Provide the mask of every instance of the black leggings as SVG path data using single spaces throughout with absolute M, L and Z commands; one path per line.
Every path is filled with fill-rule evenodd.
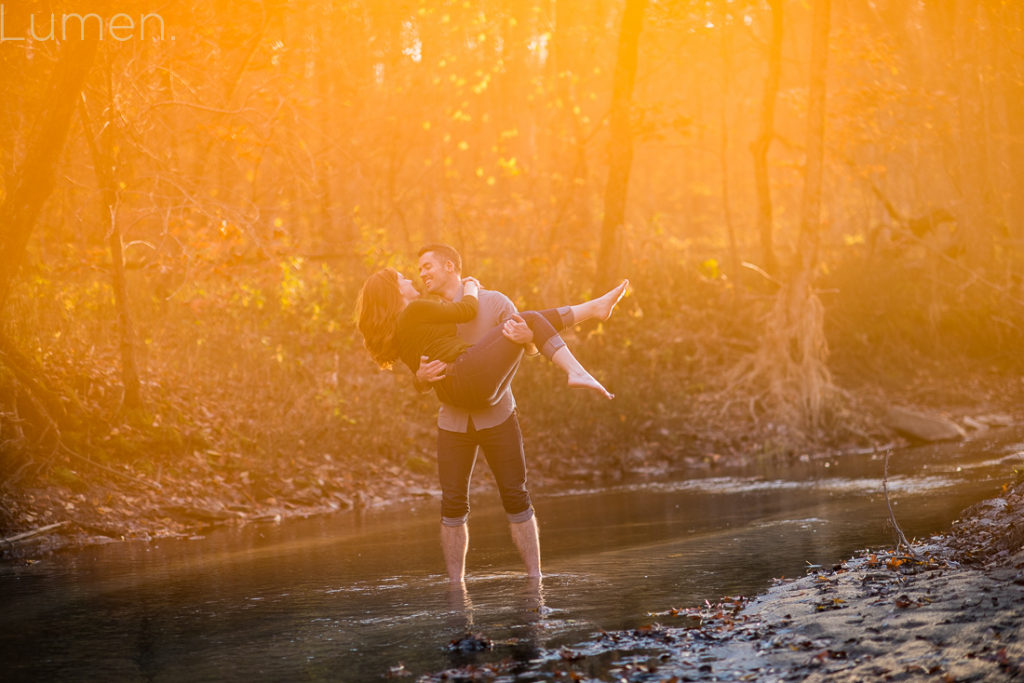
M 470 509 L 469 498 L 470 482 L 479 451 L 481 450 L 494 476 L 509 523 L 519 523 L 527 521 L 535 514 L 527 488 L 526 468 L 522 437 L 517 417 L 514 413 L 498 426 L 477 430 L 471 422 L 466 432 L 456 432 L 439 429 L 437 454 L 439 478 L 442 490 L 441 521 L 444 526 L 460 526 L 466 523 Z
M 432 385 L 438 397 L 443 403 L 470 410 L 479 409 L 492 405 L 498 400 L 517 369 L 524 346 L 505 338 L 499 325 L 486 334 L 478 343 L 470 347 L 449 365 L 445 377 Z M 572 324 L 572 314 L 569 306 L 541 311 L 525 311 L 520 314 L 534 334 L 533 342 L 549 360 L 557 350 L 566 345 L 557 332 Z

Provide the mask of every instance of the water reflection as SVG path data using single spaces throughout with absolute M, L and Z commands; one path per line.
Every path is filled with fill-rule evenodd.
M 444 646 L 448 654 L 445 669 L 457 669 L 493 658 L 489 651 L 496 647 L 504 658 L 511 658 L 526 665 L 539 660 L 548 644 L 549 631 L 553 625 L 546 617 L 552 613 L 545 604 L 543 579 L 505 575 L 482 577 L 482 581 L 491 584 L 480 593 L 488 599 L 482 608 L 480 621 L 475 618 L 475 606 L 466 585 L 451 589 L 448 596 L 451 609 L 449 627 L 454 637 Z
M 402 664 L 412 675 L 511 658 L 525 670 L 546 651 L 582 640 L 597 631 L 634 627 L 650 622 L 649 613 L 762 590 L 774 576 L 802 574 L 807 564 L 832 564 L 862 547 L 892 543 L 880 489 L 881 461 L 868 457 L 752 471 L 743 475 L 536 496 L 547 575 L 542 582 L 524 577 L 501 510 L 475 505 L 466 586 L 453 591 L 443 574 L 434 501 L 402 509 L 211 533 L 205 541 L 107 546 L 49 559 L 35 566 L 0 569 L 0 648 L 5 680 L 68 679 L 220 680 L 279 679 L 371 680 Z M 899 453 L 890 466 L 897 514 L 908 536 L 923 535 L 948 523 L 965 505 L 993 493 L 1021 462 L 1024 446 L 1012 439 L 916 449 Z M 495 648 L 481 651 L 450 646 L 469 634 L 491 640 Z

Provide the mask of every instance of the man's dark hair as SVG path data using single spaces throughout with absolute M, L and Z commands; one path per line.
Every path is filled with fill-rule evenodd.
M 457 273 L 462 273 L 462 260 L 460 255 L 457 250 L 450 246 L 445 244 L 436 243 L 423 246 L 418 253 L 418 257 L 430 251 L 438 256 L 443 260 L 451 261 L 455 267 Z

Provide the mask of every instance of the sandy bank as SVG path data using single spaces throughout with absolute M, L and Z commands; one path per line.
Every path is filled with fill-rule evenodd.
M 934 677 L 946 681 L 1024 680 L 1024 483 L 1019 483 L 1002 496 L 968 508 L 948 533 L 913 549 L 916 554 L 871 552 L 796 580 L 780 582 L 753 600 L 738 598 L 696 609 L 674 610 L 657 616 L 662 624 L 626 632 L 610 633 L 578 648 L 563 648 L 559 655 L 565 664 L 554 668 L 562 676 L 577 680 L 597 676 L 603 680 L 809 680 L 832 681 L 903 680 Z M 595 658 L 616 652 L 615 664 L 603 671 L 594 671 Z

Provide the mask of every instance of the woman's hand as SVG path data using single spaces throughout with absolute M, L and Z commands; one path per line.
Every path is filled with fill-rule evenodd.
M 466 295 L 478 297 L 481 286 L 478 280 L 474 277 L 467 277 L 463 279 L 464 293 Z

